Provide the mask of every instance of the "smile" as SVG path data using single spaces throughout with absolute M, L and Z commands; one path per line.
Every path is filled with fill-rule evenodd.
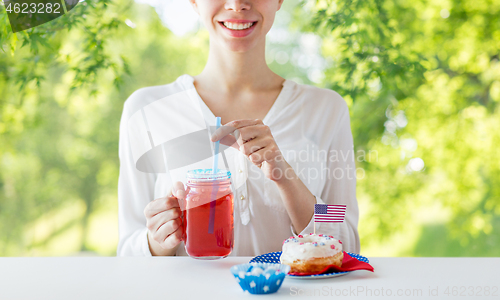
M 222 29 L 229 37 L 236 38 L 243 38 L 250 35 L 254 30 L 258 21 L 252 22 L 248 22 L 250 20 L 243 20 L 247 22 L 230 22 L 229 20 L 227 21 L 222 21 L 218 22 Z
M 231 30 L 244 30 L 249 28 L 255 25 L 257 22 L 242 23 L 224 22 L 218 22 L 220 23 L 226 28 L 230 29 Z

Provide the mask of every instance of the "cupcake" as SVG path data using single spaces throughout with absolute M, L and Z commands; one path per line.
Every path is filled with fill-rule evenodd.
M 249 263 L 245 264 L 242 264 L 231 267 L 231 271 L 236 280 L 244 291 L 247 291 L 252 294 L 267 294 L 276 292 L 280 287 L 286 275 L 290 270 L 290 266 L 281 264 L 261 263 Z

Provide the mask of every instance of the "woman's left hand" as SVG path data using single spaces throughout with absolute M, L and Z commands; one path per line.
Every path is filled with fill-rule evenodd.
M 277 182 L 286 178 L 286 175 L 291 169 L 290 165 L 285 161 L 281 152 L 271 132 L 270 128 L 258 119 L 253 120 L 245 119 L 232 121 L 219 128 L 212 136 L 211 140 L 214 142 L 219 140 L 222 144 L 234 147 L 247 156 L 249 160 L 263 171 L 267 178 Z

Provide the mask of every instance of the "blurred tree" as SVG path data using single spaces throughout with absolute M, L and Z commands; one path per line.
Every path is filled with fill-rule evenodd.
M 500 2 L 492 0 L 407 1 L 371 0 L 303 0 L 291 18 L 293 24 L 284 21 L 269 39 L 268 60 L 273 70 L 288 78 L 333 89 L 340 93 L 350 105 L 352 126 L 356 150 L 365 151 L 366 156 L 357 156 L 358 166 L 364 169 L 357 184 L 361 211 L 360 230 L 363 252 L 369 255 L 499 255 L 499 241 L 493 233 L 500 223 L 500 161 L 496 147 L 500 141 L 499 121 L 500 81 L 500 25 L 496 19 L 500 12 Z M 0 255 L 56 255 L 88 250 L 112 256 L 116 242 L 116 185 L 119 165 L 117 156 L 118 128 L 123 102 L 135 90 L 141 87 L 169 83 L 182 73 L 197 74 L 204 65 L 208 49 L 208 35 L 205 30 L 179 38 L 165 28 L 151 7 L 128 0 L 87 0 L 77 5 L 69 14 L 35 28 L 12 34 L 4 8 L 0 15 L 0 136 Z M 297 1 L 286 0 L 282 14 L 292 11 Z M 321 53 L 316 53 L 315 44 L 321 45 Z M 437 247 L 425 247 L 430 242 Z
M 14 34 L 10 30 L 5 12 L 0 13 L 1 45 L 7 54 L 0 56 L 0 112 L 0 233 L 0 255 L 55 255 L 90 250 L 109 255 L 115 252 L 117 239 L 116 206 L 116 195 L 118 172 L 118 129 L 123 103 L 134 90 L 142 87 L 170 82 L 183 73 L 197 73 L 203 66 L 207 36 L 203 32 L 183 38 L 177 38 L 164 28 L 154 10 L 149 6 L 126 1 L 85 1 L 61 18 L 32 29 Z
M 300 18 L 295 17 L 297 27 L 320 34 L 323 38 L 323 54 L 332 64 L 327 73 L 324 84 L 342 94 L 351 106 L 353 133 L 357 150 L 377 150 L 377 159 L 359 161 L 359 165 L 366 171 L 365 179 L 359 181 L 358 194 L 363 212 L 360 230 L 362 240 L 366 245 L 383 243 L 399 232 L 412 231 L 421 224 L 446 222 L 449 236 L 436 238 L 458 241 L 468 256 L 472 253 L 464 248 L 480 234 L 488 236 L 494 231 L 494 219 L 500 219 L 500 160 L 496 146 L 500 140 L 499 124 L 500 78 L 499 50 L 500 46 L 500 2 L 489 0 L 413 1 L 371 0 L 367 1 L 320 0 L 301 2 Z M 500 250 L 482 249 L 471 243 L 476 255 L 500 255 Z M 432 252 L 436 255 L 447 255 L 442 252 Z M 460 255 L 460 251 L 453 251 L 453 255 Z M 422 240 L 428 242 L 424 234 Z

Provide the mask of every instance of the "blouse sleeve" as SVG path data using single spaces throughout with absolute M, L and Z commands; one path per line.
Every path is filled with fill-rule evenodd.
M 347 105 L 343 103 L 340 115 L 328 153 L 326 181 L 325 185 L 320 195 L 315 195 L 317 204 L 346 204 L 346 210 L 345 221 L 342 223 L 316 223 L 316 232 L 331 235 L 341 240 L 345 251 L 356 253 L 360 253 L 360 244 L 358 230 L 358 222 L 359 216 L 358 205 L 356 197 L 356 169 L 354 159 L 353 139 L 350 126 L 350 122 L 349 111 Z M 307 226 L 300 234 L 308 234 L 314 231 L 314 216 Z M 292 226 L 292 234 L 297 235 L 294 231 Z
M 120 168 L 118 186 L 118 211 L 119 233 L 119 242 L 117 252 L 117 256 L 151 256 L 147 235 L 146 220 L 143 211 L 147 204 L 154 199 L 154 187 L 156 179 L 154 174 L 137 171 L 132 153 L 127 126 L 129 113 L 127 103 L 125 103 L 120 125 L 119 142 L 119 148 Z

